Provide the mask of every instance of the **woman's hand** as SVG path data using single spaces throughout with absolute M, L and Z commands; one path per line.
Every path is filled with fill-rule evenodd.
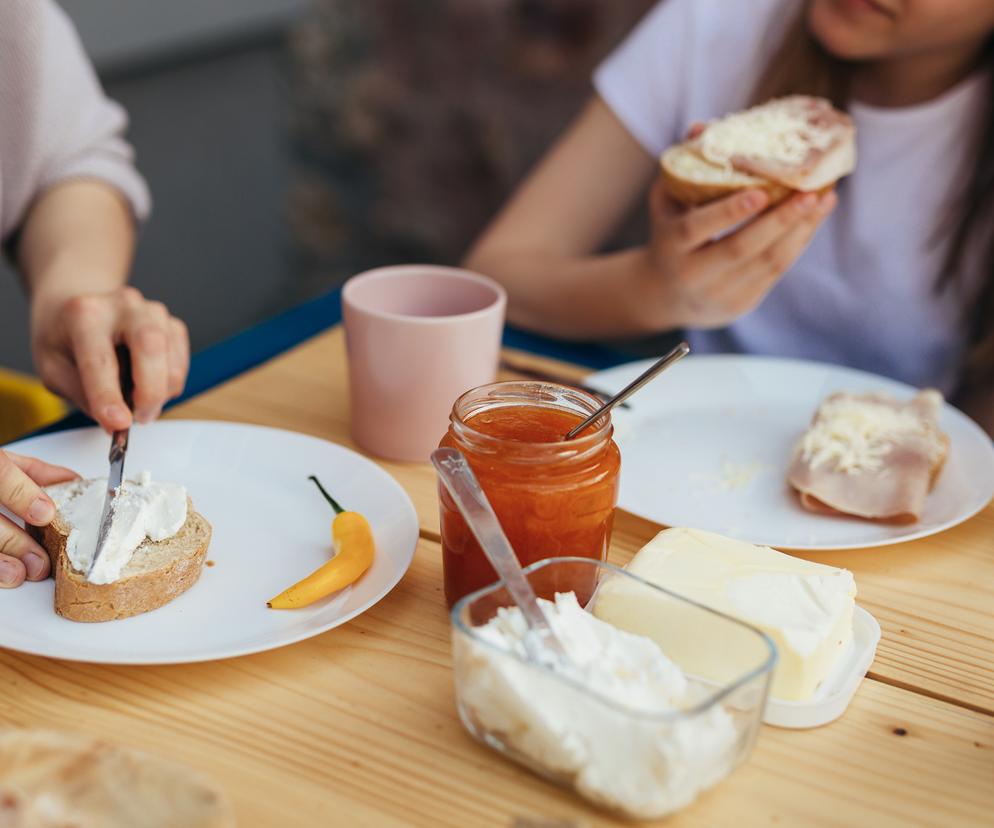
M 658 316 L 646 322 L 661 329 L 672 327 L 714 328 L 724 326 L 755 308 L 805 249 L 818 227 L 838 202 L 834 192 L 797 194 L 763 214 L 769 199 L 762 190 L 747 190 L 700 207 L 686 209 L 675 204 L 664 192 L 661 179 L 657 179 L 650 194 L 651 233 L 642 280 L 649 301 L 642 301 L 647 314 Z
M 651 197 L 652 239 L 646 244 L 608 253 L 597 253 L 643 195 L 645 184 L 659 174 L 659 160 L 639 143 L 602 100 L 595 96 L 579 117 L 523 183 L 466 256 L 465 266 L 495 278 L 508 289 L 508 321 L 548 335 L 581 340 L 640 337 L 684 327 L 714 327 L 724 325 L 757 305 L 803 249 L 835 203 L 835 195 L 795 197 L 769 210 L 766 195 L 759 191 L 744 193 L 694 209 L 681 209 L 667 199 L 657 178 Z
M 39 375 L 49 388 L 73 401 L 108 431 L 130 427 L 133 417 L 122 396 L 115 346 L 124 343 L 130 350 L 134 383 L 134 418 L 143 423 L 156 419 L 165 403 L 183 391 L 189 366 L 189 342 L 186 326 L 158 302 L 146 300 L 136 288 L 126 286 L 105 292 L 48 302 L 42 294 L 35 297 L 32 322 L 34 359 Z
M 56 512 L 54 503 L 41 487 L 78 478 L 77 474 L 68 469 L 51 465 L 36 459 L 22 456 L 0 450 L 0 505 L 30 525 L 41 527 L 51 522 Z M 27 533 L 0 514 L 0 588 L 18 587 L 25 580 L 37 581 L 46 578 L 50 571 L 50 562 L 47 553 Z

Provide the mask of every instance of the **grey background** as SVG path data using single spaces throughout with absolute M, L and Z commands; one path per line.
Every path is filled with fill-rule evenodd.
M 195 351 L 304 299 L 294 277 L 287 221 L 292 149 L 288 128 L 290 110 L 287 43 L 288 30 L 309 5 L 303 0 L 61 0 L 73 18 L 109 95 L 122 103 L 131 115 L 130 139 L 137 149 L 138 165 L 150 183 L 154 201 L 152 218 L 142 231 L 132 281 L 148 295 L 164 301 L 189 324 Z M 25 298 L 14 273 L 0 264 L 0 366 L 31 371 Z

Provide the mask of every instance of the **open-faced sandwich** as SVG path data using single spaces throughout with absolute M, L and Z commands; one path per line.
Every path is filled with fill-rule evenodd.
M 796 191 L 807 192 L 825 190 L 855 168 L 855 131 L 851 118 L 823 98 L 794 95 L 777 99 L 709 123 L 691 139 L 668 148 L 661 157 L 662 175 L 667 192 L 676 200 L 687 205 L 696 205 L 746 189 L 761 189 L 767 192 L 771 203 L 776 203 Z
M 799 494 L 802 506 L 808 510 L 830 514 L 848 514 L 870 519 L 899 523 L 910 523 L 919 519 L 927 496 L 935 484 L 947 456 L 949 439 L 939 428 L 937 419 L 943 403 L 943 396 L 935 389 L 920 391 L 911 401 L 903 402 L 882 394 L 834 393 L 823 402 L 796 448 L 788 475 L 788 482 Z
M 101 514 L 106 491 L 106 479 L 79 480 L 46 488 L 58 508 L 55 520 L 45 528 L 31 531 L 50 556 L 55 586 L 55 611 L 73 621 L 96 622 L 114 620 L 146 612 L 170 602 L 191 587 L 200 577 L 212 532 L 209 522 L 195 510 L 183 486 L 154 482 L 146 471 L 138 480 L 126 480 L 117 495 L 112 526 L 91 573 L 87 575 L 97 544 Z

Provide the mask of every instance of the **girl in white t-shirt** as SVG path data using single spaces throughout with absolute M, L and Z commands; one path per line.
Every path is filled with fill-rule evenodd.
M 683 328 L 697 353 L 723 351 L 788 355 L 846 364 L 954 393 L 990 431 L 994 426 L 994 2 L 978 0 L 662 0 L 595 73 L 596 96 L 507 204 L 469 254 L 466 265 L 498 278 L 509 290 L 511 322 L 552 335 L 581 339 L 642 336 Z M 794 92 L 823 95 L 849 110 L 857 127 L 857 170 L 830 193 L 797 195 L 770 210 L 761 191 L 749 191 L 688 211 L 669 202 L 656 181 L 650 196 L 651 236 L 642 247 L 601 255 L 597 251 L 655 178 L 659 153 L 698 123 L 779 95 Z

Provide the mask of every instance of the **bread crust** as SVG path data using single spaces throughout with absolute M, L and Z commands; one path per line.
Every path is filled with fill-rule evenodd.
M 770 206 L 780 203 L 795 191 L 769 179 L 763 179 L 756 183 L 747 185 L 730 183 L 705 183 L 682 177 L 667 165 L 664 155 L 660 163 L 664 189 L 675 200 L 686 206 L 699 206 L 747 189 L 759 189 L 767 194 Z
M 212 534 L 212 527 L 204 517 L 193 510 L 191 505 L 186 522 L 180 532 L 190 529 L 197 529 L 202 537 L 196 548 L 162 568 L 125 577 L 108 584 L 95 584 L 87 581 L 84 575 L 73 570 L 66 551 L 69 531 L 57 519 L 44 528 L 31 527 L 30 533 L 48 553 L 55 582 L 54 610 L 61 616 L 77 622 L 104 622 L 133 616 L 161 607 L 192 587 L 200 577 Z

